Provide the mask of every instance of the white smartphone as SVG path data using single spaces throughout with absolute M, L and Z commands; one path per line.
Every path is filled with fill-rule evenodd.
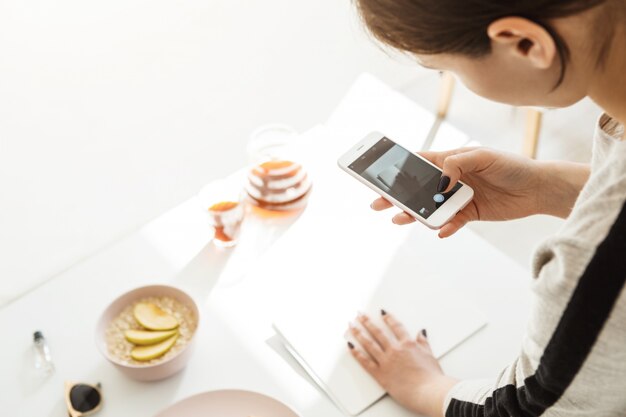
M 442 171 L 429 161 L 409 151 L 382 134 L 374 131 L 357 143 L 338 160 L 338 166 L 382 196 L 393 204 L 430 228 L 439 229 L 448 222 L 472 200 L 474 193 L 473 189 L 460 181 L 447 193 L 438 193 L 437 189 Z

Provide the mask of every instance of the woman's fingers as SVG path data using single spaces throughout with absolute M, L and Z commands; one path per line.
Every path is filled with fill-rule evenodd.
M 399 341 L 403 341 L 409 339 L 409 334 L 402 323 L 397 320 L 391 313 L 386 313 L 382 316 L 384 321 Z
M 385 351 L 390 347 L 390 342 L 387 337 L 381 329 L 371 321 L 369 317 L 366 315 L 359 314 L 358 319 L 359 321 L 369 333 L 375 342 Z
M 452 220 L 440 228 L 438 235 L 441 238 L 446 238 L 451 236 L 467 224 L 468 222 L 478 220 L 476 210 L 474 205 L 471 203 L 454 216 Z
M 405 212 L 402 212 L 397 214 L 392 218 L 392 222 L 395 224 L 400 225 L 404 225 L 412 223 L 416 221 L 414 217 L 409 214 Z
M 423 329 L 417 334 L 416 339 L 417 343 L 423 347 L 427 351 L 431 354 L 432 354 L 432 350 L 429 343 L 426 329 Z
M 381 197 L 377 199 L 371 204 L 371 209 L 378 211 L 384 210 L 392 207 L 394 205 L 382 197 Z
M 373 359 L 378 363 L 383 359 L 384 353 L 379 345 L 371 339 L 363 334 L 363 331 L 358 327 L 351 323 L 350 324 L 350 329 L 351 333 L 363 348 L 370 356 Z
M 353 356 L 370 374 L 374 374 L 378 367 L 378 364 L 374 361 L 367 355 L 363 353 L 359 350 L 355 348 L 355 347 L 352 343 L 348 342 L 348 346 Z
M 412 223 L 416 221 L 414 217 L 409 214 L 404 212 L 400 212 L 392 218 L 392 222 L 398 225 L 403 225 Z M 370 207 L 376 211 L 381 211 L 393 207 L 393 204 L 381 197 L 375 200 L 374 200 Z

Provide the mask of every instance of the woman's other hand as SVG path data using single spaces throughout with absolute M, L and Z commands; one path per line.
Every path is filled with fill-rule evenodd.
M 402 324 L 390 314 L 382 310 L 383 322 L 389 327 L 394 337 L 389 339 L 384 332 L 365 315 L 359 315 L 357 319 L 362 326 L 350 324 L 350 332 L 363 348 L 363 350 L 349 343 L 348 345 L 353 356 L 364 368 L 396 401 L 408 409 L 416 413 L 432 416 L 442 416 L 445 397 L 449 390 L 458 381 L 445 375 L 431 350 L 425 330 L 421 331 L 416 337 L 411 337 Z
M 517 219 L 535 214 L 550 214 L 565 218 L 569 213 L 577 196 L 589 175 L 588 165 L 563 162 L 542 162 L 516 155 L 485 148 L 462 148 L 444 152 L 422 152 L 421 155 L 442 169 L 443 173 L 442 178 L 446 177 L 450 180 L 442 180 L 443 184 L 448 183 L 443 191 L 449 191 L 460 179 L 474 189 L 474 196 L 471 202 L 445 225 L 439 230 L 440 238 L 450 237 L 470 221 L 484 220 L 493 221 Z M 416 221 L 409 213 L 402 212 L 394 216 L 392 221 L 397 224 L 407 224 Z M 391 203 L 381 197 L 370 205 L 375 211 L 384 210 L 393 207 Z

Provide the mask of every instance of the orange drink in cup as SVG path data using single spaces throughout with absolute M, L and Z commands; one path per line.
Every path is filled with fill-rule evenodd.
M 245 209 L 244 204 L 241 199 L 241 193 L 239 185 L 221 181 L 219 181 L 204 188 L 201 192 L 199 196 L 202 206 L 208 214 L 208 220 L 213 232 L 213 242 L 216 246 L 225 247 L 231 247 L 237 244 L 245 213 Z

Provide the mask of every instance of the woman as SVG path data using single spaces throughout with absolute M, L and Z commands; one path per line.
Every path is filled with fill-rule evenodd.
M 443 169 L 439 191 L 449 190 L 460 178 L 475 189 L 474 201 L 438 232 L 441 238 L 449 237 L 470 221 L 515 219 L 539 213 L 560 216 L 566 220 L 558 233 L 539 246 L 533 261 L 533 307 L 519 357 L 491 381 L 460 381 L 444 374 L 429 348 L 426 331 L 413 338 L 391 314 L 380 312 L 396 337 L 390 339 L 365 316 L 358 317 L 365 330 L 350 326 L 362 349 L 348 344 L 355 358 L 399 403 L 418 414 L 450 417 L 485 416 L 626 416 L 626 208 L 626 144 L 623 124 L 626 120 L 626 0 L 356 0 L 359 12 L 371 33 L 380 41 L 408 53 L 425 67 L 454 72 L 471 90 L 490 99 L 515 105 L 565 107 L 588 96 L 605 110 L 598 122 L 591 165 L 535 161 L 482 148 L 462 149 L 441 153 L 428 152 L 423 155 Z M 394 223 L 405 224 L 414 220 L 402 212 L 393 218 Z M 392 207 L 380 198 L 371 205 L 376 211 Z

